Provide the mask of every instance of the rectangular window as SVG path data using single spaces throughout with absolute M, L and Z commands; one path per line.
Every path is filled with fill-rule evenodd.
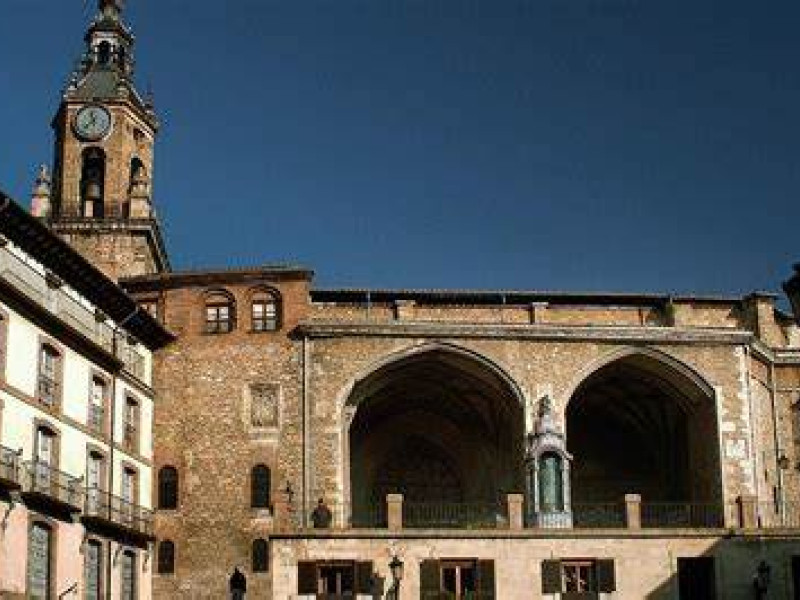
M 52 576 L 51 567 L 52 541 L 51 537 L 52 533 L 48 526 L 38 523 L 33 523 L 30 529 L 30 536 L 28 548 L 28 597 L 32 600 L 48 600 L 52 599 L 51 590 L 51 580 Z
M 136 575 L 136 557 L 134 553 L 130 551 L 125 551 L 122 556 L 121 573 L 120 572 L 121 582 L 121 600 L 136 600 L 137 587 L 136 584 L 137 580 Z
M 254 299 L 252 305 L 252 320 L 253 330 L 258 332 L 267 331 L 273 331 L 277 329 L 277 306 L 274 300 L 270 299 Z
M 493 600 L 495 596 L 494 562 L 490 560 L 460 559 L 458 560 L 425 560 L 420 565 L 420 585 L 422 598 L 447 598 L 453 600 L 465 600 L 472 599 Z
M 226 304 L 224 305 L 208 305 L 206 308 L 206 333 L 226 333 L 232 331 L 231 305 Z
M 714 557 L 690 557 L 688 558 L 678 558 L 678 584 L 680 600 L 701 600 L 709 598 L 716 598 Z
M 97 452 L 90 451 L 87 457 L 86 490 L 86 506 L 88 514 L 98 514 L 103 504 L 103 497 L 102 497 L 104 485 L 104 459 L 102 455 Z
M 329 600 L 337 600 L 352 599 L 359 595 L 367 595 L 371 597 L 375 595 L 373 571 L 373 563 L 368 561 L 359 562 L 353 561 L 299 561 L 298 566 L 298 595 L 310 595 Z
M 107 386 L 105 381 L 98 377 L 93 377 L 91 383 L 88 422 L 89 427 L 95 432 L 102 433 L 104 429 L 105 415 L 105 409 L 107 394 Z
M 101 589 L 103 572 L 102 555 L 102 544 L 95 540 L 89 540 L 86 545 L 85 556 L 85 596 L 86 600 L 101 600 Z
M 56 438 L 53 432 L 46 427 L 42 426 L 36 428 L 34 476 L 36 490 L 45 493 L 50 493 L 52 485 L 56 483 L 53 471 L 55 467 L 55 442 Z
M 547 594 L 570 594 L 570 598 L 596 598 L 598 593 L 610 593 L 616 591 L 614 560 L 580 559 L 566 559 L 564 560 L 546 560 L 542 562 L 542 593 Z
M 129 450 L 138 451 L 139 435 L 139 405 L 133 398 L 127 397 L 125 402 L 124 425 L 124 444 Z
M 50 408 L 57 404 L 59 396 L 59 387 L 60 355 L 52 346 L 45 344 L 41 346 L 40 355 L 38 381 L 38 396 L 40 401 Z

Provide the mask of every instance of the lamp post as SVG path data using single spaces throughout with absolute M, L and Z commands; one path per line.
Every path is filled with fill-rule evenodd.
M 399 598 L 399 593 L 400 585 L 404 572 L 404 563 L 399 559 L 397 555 L 393 555 L 391 560 L 389 566 L 393 580 L 392 591 L 393 592 L 392 596 L 395 600 Z

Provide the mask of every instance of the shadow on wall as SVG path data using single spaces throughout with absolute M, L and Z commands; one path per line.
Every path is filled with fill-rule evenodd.
M 677 556 L 673 563 L 673 573 L 669 579 L 645 596 L 647 600 L 739 600 L 800 599 L 800 538 L 788 536 L 754 536 L 745 538 L 723 539 L 715 544 L 700 556 Z

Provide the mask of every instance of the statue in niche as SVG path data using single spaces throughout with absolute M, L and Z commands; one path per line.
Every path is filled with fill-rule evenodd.
M 250 386 L 250 401 L 251 425 L 254 427 L 276 427 L 278 424 L 278 386 L 267 384 L 254 384 Z

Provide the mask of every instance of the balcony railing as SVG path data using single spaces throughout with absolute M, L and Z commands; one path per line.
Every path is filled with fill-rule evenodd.
M 506 507 L 500 502 L 410 502 L 403 502 L 403 525 L 412 528 L 451 528 L 474 529 L 501 528 L 508 525 Z
M 596 528 L 621 528 L 626 527 L 626 516 L 625 505 L 621 502 L 597 502 L 595 503 L 576 503 L 572 505 L 572 527 L 581 529 Z
M 45 308 L 99 346 L 111 353 L 113 349 L 114 330 L 108 322 L 98 318 L 98 312 L 80 300 L 52 277 L 49 278 L 42 268 L 25 261 L 7 246 L 0 248 L 0 277 L 8 282 L 41 307 Z M 134 344 L 129 344 L 126 338 L 117 335 L 117 357 L 125 364 L 125 368 L 140 379 L 144 377 L 144 359 Z
M 22 491 L 27 494 L 60 504 L 74 511 L 78 511 L 82 508 L 84 496 L 83 478 L 76 478 L 61 471 L 44 462 L 32 461 L 23 464 L 23 473 Z
M 642 502 L 641 507 L 641 527 L 684 528 L 715 528 L 724 526 L 724 514 L 722 506 L 718 504 L 702 503 L 661 502 L 654 503 Z
M 153 536 L 153 511 L 122 498 L 95 488 L 86 490 L 84 509 L 84 517 L 100 521 L 105 524 L 120 528 L 128 532 L 149 538 Z
M 19 461 L 19 453 L 3 446 L 0 446 L 0 485 L 13 488 L 18 488 L 20 484 Z

